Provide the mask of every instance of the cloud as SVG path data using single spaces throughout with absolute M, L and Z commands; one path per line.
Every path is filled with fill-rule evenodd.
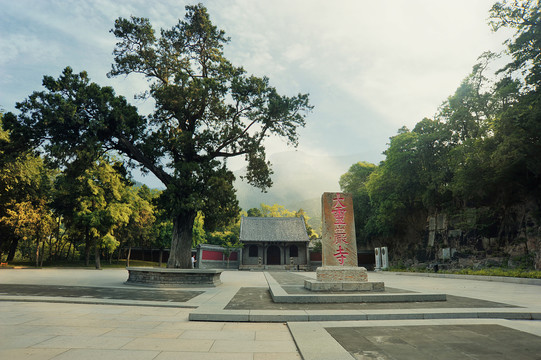
M 353 100 L 368 106 L 392 126 L 398 128 L 405 122 L 411 124 L 421 120 L 425 116 L 432 116 L 441 102 L 457 88 L 461 79 L 467 76 L 477 57 L 485 50 L 499 46 L 502 37 L 493 36 L 485 22 L 491 2 L 454 1 L 436 2 L 427 0 L 363 2 L 355 1 L 288 1 L 256 2 L 238 0 L 231 5 L 220 7 L 219 17 L 225 21 L 235 44 L 233 54 L 239 56 L 248 69 L 256 69 L 270 75 L 280 83 L 286 83 L 293 77 L 305 78 L 316 89 L 323 85 L 344 93 Z M 300 83 L 301 87 L 308 88 L 306 84 Z
M 388 140 L 403 124 L 411 128 L 424 117 L 431 117 L 443 101 L 452 94 L 469 72 L 480 54 L 487 50 L 498 50 L 509 33 L 491 33 L 486 21 L 493 0 L 408 0 L 359 1 L 355 0 L 282 0 L 264 1 L 242 0 L 209 0 L 203 2 L 208 8 L 213 23 L 232 38 L 225 48 L 225 55 L 236 65 L 242 65 L 250 75 L 267 76 L 280 93 L 290 96 L 308 92 L 315 110 L 308 115 L 306 129 L 300 129 L 300 149 L 309 154 L 343 155 L 361 152 L 369 157 L 358 160 L 379 161 Z M 111 85 L 146 113 L 152 111 L 152 102 L 133 101 L 133 95 L 145 90 L 148 84 L 142 76 L 107 78 L 106 73 L 110 70 L 115 39 L 109 32 L 116 17 L 147 16 L 156 29 L 173 27 L 184 15 L 187 1 L 173 0 L 150 2 L 141 0 L 49 1 L 4 1 L 0 19 L 0 47 L 4 55 L 0 58 L 0 99 L 7 110 L 39 87 L 43 74 L 57 76 L 64 66 L 71 65 L 76 71 L 87 70 L 92 80 L 102 85 Z M 271 138 L 266 144 L 269 154 L 290 150 L 283 141 Z
M 43 61 L 43 59 L 58 59 L 61 53 L 60 48 L 55 44 L 49 44 L 49 46 L 44 46 L 43 42 L 36 36 L 32 34 L 26 34 L 17 33 L 13 34 L 8 34 L 0 38 L 0 49 L 2 49 L 2 55 L 0 58 L 0 66 L 5 67 L 15 61 L 22 62 L 26 64 L 37 64 Z

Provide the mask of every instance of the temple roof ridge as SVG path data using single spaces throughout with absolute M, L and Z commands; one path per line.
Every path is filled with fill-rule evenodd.
M 304 217 L 241 217 L 240 241 L 256 241 L 279 242 L 309 242 L 309 238 L 306 230 Z

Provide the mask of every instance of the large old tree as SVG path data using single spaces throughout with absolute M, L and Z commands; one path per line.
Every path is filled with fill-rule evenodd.
M 233 66 L 223 55 L 223 47 L 229 40 L 222 31 L 212 24 L 205 6 L 187 6 L 185 19 L 172 28 L 156 34 L 147 18 L 117 19 L 112 32 L 119 40 L 114 51 L 115 60 L 109 76 L 143 74 L 149 81 L 149 89 L 142 95 L 152 97 L 156 107 L 152 115 L 144 117 L 109 87 L 101 87 L 91 82 L 85 72 L 77 74 L 67 67 L 58 79 L 46 76 L 43 82 L 46 91 L 35 92 L 25 101 L 16 105 L 21 115 L 6 114 L 5 121 L 15 139 L 26 146 L 42 149 L 54 164 L 68 166 L 74 163 L 89 162 L 110 150 L 122 154 L 129 164 L 153 173 L 166 187 L 160 203 L 172 216 L 174 227 L 168 267 L 190 268 L 190 252 L 194 219 L 198 211 L 204 211 L 206 225 L 212 227 L 237 215 L 239 210 L 233 186 L 234 175 L 227 167 L 226 158 L 244 156 L 248 163 L 246 180 L 253 185 L 264 190 L 272 184 L 270 165 L 265 158 L 264 139 L 271 135 L 283 137 L 291 144 L 297 145 L 297 128 L 304 125 L 305 114 L 311 108 L 306 93 L 291 97 L 279 95 L 267 79 L 247 75 L 244 68 Z

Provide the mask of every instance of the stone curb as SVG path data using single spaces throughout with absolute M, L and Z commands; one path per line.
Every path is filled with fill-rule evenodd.
M 501 312 L 492 310 L 486 311 L 480 311 L 476 310 L 468 312 L 464 311 L 436 312 L 380 312 L 332 310 L 283 310 L 279 311 L 265 310 L 219 310 L 210 312 L 197 311 L 190 313 L 189 320 L 194 321 L 268 322 L 313 322 L 346 321 L 350 320 L 361 321 L 400 320 L 471 319 L 494 319 L 517 320 L 541 320 L 541 312 L 517 311 L 518 312 L 504 311 Z
M 288 327 L 298 349 L 303 359 L 308 360 L 327 360 L 331 359 L 336 360 L 355 360 L 319 323 L 287 323 Z
M 339 303 L 362 302 L 370 303 L 381 302 L 411 302 L 446 301 L 446 294 L 420 294 L 416 293 L 398 294 L 326 294 L 319 293 L 311 294 L 288 294 L 276 280 L 267 272 L 263 272 L 267 281 L 272 299 L 276 303 Z
M 236 293 L 232 288 L 228 294 L 222 294 L 219 300 L 204 305 L 189 314 L 189 321 L 220 321 L 243 322 L 323 322 L 338 321 L 403 320 L 466 319 L 500 319 L 523 320 L 536 320 L 541 319 L 541 311 L 520 309 L 500 311 L 488 308 L 484 309 L 475 308 L 455 309 L 450 308 L 445 311 L 441 309 L 399 310 L 271 310 L 223 310 Z M 263 272 L 273 298 L 286 298 L 295 299 L 296 295 L 289 295 L 285 291 L 269 272 Z M 429 296 L 434 294 L 416 294 Z M 411 294 L 396 294 L 400 295 L 413 295 Z
M 151 301 L 126 300 L 118 299 L 105 299 L 66 297 L 29 296 L 0 296 L 0 301 L 32 302 L 59 303 L 81 304 L 98 305 L 113 305 L 136 306 L 162 307 L 177 308 L 196 308 L 199 306 L 195 305 L 177 302 Z

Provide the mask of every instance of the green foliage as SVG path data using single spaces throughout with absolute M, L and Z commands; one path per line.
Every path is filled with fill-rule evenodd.
M 439 270 L 438 273 L 445 274 L 469 275 L 486 276 L 494 276 L 507 277 L 526 278 L 541 279 L 541 271 L 531 270 L 524 268 L 511 269 L 498 267 L 490 267 L 482 269 L 477 269 L 467 268 L 461 269 Z M 401 262 L 389 269 L 389 271 L 405 272 L 428 273 L 434 273 L 433 269 L 413 267 L 407 267 Z
M 525 278 L 532 278 L 541 279 L 541 271 L 528 270 L 520 269 L 513 269 L 491 268 L 477 270 L 475 269 L 464 269 L 451 271 L 447 270 L 441 272 L 443 273 L 469 275 L 494 276 L 512 277 Z
M 200 211 L 199 211 L 194 221 L 193 232 L 192 238 L 193 238 L 192 244 L 192 248 L 195 248 L 198 244 L 202 244 L 207 242 L 206 235 L 204 228 L 204 218 L 205 220 L 204 214 Z
M 171 235 L 171 231 L 165 231 L 168 222 L 172 227 L 170 220 L 166 219 L 162 220 L 158 219 L 159 215 L 159 211 L 154 204 L 155 199 L 160 195 L 159 191 L 149 189 L 145 184 L 141 186 L 132 186 L 126 188 L 125 198 L 130 209 L 129 220 L 125 223 L 120 225 L 115 231 L 115 236 L 120 242 L 120 247 L 153 247 L 162 249 L 169 246 Z
M 295 217 L 301 217 L 304 219 L 304 223 L 307 233 L 308 236 L 310 240 L 315 240 L 321 237 L 319 235 L 316 231 L 316 230 L 311 227 L 308 222 L 310 218 L 302 208 L 295 212 Z
M 186 7 L 186 17 L 170 29 L 154 30 L 148 19 L 136 17 L 117 19 L 111 31 L 118 41 L 114 50 L 114 61 L 109 76 L 126 76 L 140 73 L 148 79 L 149 88 L 141 97 L 153 97 L 156 111 L 148 117 L 143 117 L 122 97 L 116 96 L 112 88 L 91 83 L 85 71 L 77 74 L 67 67 L 58 79 L 46 76 L 43 83 L 46 91 L 33 93 L 27 100 L 16 105 L 22 115 L 6 114 L 6 121 L 20 146 L 41 148 L 53 164 L 88 167 L 106 150 L 121 153 L 144 170 L 152 172 L 167 188 L 160 195 L 160 205 L 169 215 L 173 223 L 171 250 L 168 266 L 190 268 L 193 221 L 200 210 L 204 213 L 207 226 L 217 228 L 225 225 L 239 213 L 233 182 L 233 173 L 227 169 L 224 159 L 243 155 L 248 162 L 246 178 L 249 183 L 264 190 L 272 184 L 270 164 L 265 158 L 264 139 L 273 134 L 296 146 L 298 139 L 297 128 L 304 126 L 305 113 L 311 109 L 307 93 L 290 97 L 279 95 L 268 79 L 247 75 L 242 67 L 235 66 L 223 56 L 223 47 L 229 41 L 224 32 L 213 25 L 205 7 L 200 4 Z
M 372 207 L 372 214 L 366 222 L 366 227 L 370 234 L 380 234 L 386 237 L 401 235 L 404 224 L 408 222 L 408 216 L 422 205 L 422 186 L 420 180 L 420 164 L 417 145 L 419 135 L 404 128 L 397 135 L 392 137 L 389 147 L 385 152 L 386 158 L 370 176 L 366 186 Z
M 316 253 L 322 253 L 322 244 L 321 240 L 316 240 L 314 243 L 313 251 Z
M 90 82 L 87 72 L 75 73 L 67 66 L 58 79 L 48 76 L 43 77 L 43 85 L 46 91 L 35 92 L 24 101 L 15 105 L 22 115 L 6 114 L 6 125 L 11 131 L 13 141 L 27 148 L 41 149 L 53 165 L 70 165 L 79 164 L 83 167 L 88 166 L 100 156 L 103 148 L 118 148 L 121 141 L 139 141 L 146 120 L 138 116 L 135 107 L 128 105 L 124 98 L 116 96 L 112 88 L 100 86 Z M 128 129 L 133 133 L 126 133 Z
M 51 238 L 56 226 L 54 215 L 48 206 L 51 183 L 54 173 L 44 166 L 42 159 L 22 148 L 14 145 L 10 132 L 4 129 L 3 116 L 0 112 L 0 234 L 0 257 L 3 252 L 7 252 L 6 261 L 12 261 L 18 248 L 24 248 L 24 255 L 35 260 L 37 266 L 44 255 L 40 250 L 40 246 L 47 238 Z
M 372 214 L 373 209 L 367 187 L 366 185 L 370 176 L 376 168 L 376 165 L 365 162 L 358 162 L 350 167 L 347 173 L 343 174 L 340 178 L 339 183 L 342 191 L 352 194 L 354 212 L 356 235 L 357 242 L 360 244 L 366 243 L 369 238 L 369 231 L 367 227 L 367 223 Z
M 209 228 L 205 221 L 205 215 L 199 211 L 194 221 L 193 230 L 193 242 L 192 247 L 196 247 L 198 244 L 207 243 L 222 246 L 226 248 L 237 248 L 243 246 L 239 243 L 240 227 L 240 221 L 241 213 L 232 221 L 218 228 L 213 227 Z
M 72 260 L 59 260 L 54 262 L 44 262 L 43 267 L 45 268 L 51 266 L 57 268 L 57 267 L 74 268 L 90 268 L 84 261 Z M 126 259 L 118 259 L 117 260 L 113 260 L 109 263 L 102 264 L 102 268 L 107 269 L 125 269 L 126 265 Z M 131 266 L 139 267 L 158 267 L 159 263 L 155 262 L 138 260 L 131 260 L 130 263 Z M 32 263 L 26 260 L 17 259 L 9 264 L 9 267 L 31 267 Z
M 57 185 L 58 190 L 56 203 L 61 205 L 58 210 L 68 219 L 68 223 L 73 227 L 81 229 L 85 235 L 88 250 L 92 244 L 96 247 L 96 266 L 100 267 L 98 255 L 100 247 L 111 253 L 120 245 L 114 234 L 118 228 L 128 223 L 132 214 L 132 208 L 129 203 L 129 194 L 126 184 L 122 180 L 120 174 L 105 159 L 101 159 L 83 172 L 75 174 L 75 178 L 68 174 L 64 174 L 58 178 Z
M 263 217 L 263 216 L 262 212 L 260 208 L 252 208 L 247 210 L 247 216 L 252 217 Z
M 272 205 L 272 206 L 262 203 L 260 204 L 262 217 L 295 217 L 295 212 L 289 210 L 284 207 L 284 206 L 277 204 Z
M 410 131 L 404 127 L 391 139 L 383 160 L 376 168 L 364 163 L 354 164 L 340 180 L 341 189 L 354 194 L 356 226 L 359 238 L 375 244 L 384 242 L 392 249 L 403 248 L 403 256 L 417 256 L 418 247 L 425 247 L 419 240 L 426 236 L 426 219 L 428 215 L 445 213 L 450 220 L 450 226 L 462 230 L 465 237 L 462 241 L 479 244 L 481 237 L 497 239 L 499 245 L 510 244 L 528 234 L 530 239 L 540 237 L 536 230 L 541 222 L 541 163 L 539 155 L 541 148 L 541 57 L 541 7 L 538 1 L 508 1 L 496 3 L 490 12 L 491 22 L 495 30 L 504 27 L 516 29 L 515 35 L 506 42 L 512 60 L 494 75 L 486 75 L 498 56 L 492 53 L 483 53 L 459 87 L 442 105 L 434 119 L 423 119 Z
M 109 253 L 113 253 L 118 247 L 121 243 L 110 233 L 108 233 L 100 239 L 100 244 L 102 249 L 103 249 Z
M 225 230 L 221 231 L 214 231 L 207 234 L 209 244 L 219 245 L 227 248 L 234 247 L 240 247 L 239 239 L 238 234 L 230 230 Z
M 152 244 L 160 249 L 170 248 L 173 230 L 173 223 L 166 214 L 165 215 L 163 210 L 155 209 L 156 216 L 156 220 L 153 224 L 152 229 L 153 238 L 152 236 Z
M 109 254 L 118 253 L 121 246 L 150 246 L 165 247 L 169 245 L 171 238 L 171 221 L 156 222 L 157 211 L 152 203 L 159 193 L 145 186 L 135 187 L 126 179 L 122 166 L 117 162 L 109 162 L 103 158 L 94 163 L 78 160 L 67 162 L 63 172 L 47 169 L 41 158 L 13 146 L 8 132 L 0 128 L 1 158 L 0 184 L 3 190 L 0 194 L 0 226 L 3 235 L 0 239 L 0 252 L 7 252 L 6 260 L 12 262 L 18 255 L 18 259 L 29 259 L 39 266 L 46 262 L 57 261 L 79 258 L 79 248 L 89 259 L 91 246 L 96 247 L 98 256 L 102 253 Z M 81 159 L 90 159 L 81 153 Z
M 349 168 L 348 172 L 344 174 L 340 177 L 339 184 L 342 190 L 343 191 L 354 194 L 355 193 L 365 190 L 365 185 L 370 175 L 375 169 L 376 165 L 366 162 L 359 162 L 354 164 Z
M 529 0 L 525 1 L 503 1 L 495 3 L 490 12 L 490 17 L 492 28 L 496 31 L 502 28 L 511 28 L 516 30 L 514 37 L 506 42 L 513 61 L 508 64 L 501 70 L 509 75 L 520 73 L 525 75 L 522 79 L 524 85 L 531 87 L 531 90 L 537 92 L 541 83 L 541 63 L 539 58 L 541 51 L 541 10 L 539 2 L 534 0 Z

